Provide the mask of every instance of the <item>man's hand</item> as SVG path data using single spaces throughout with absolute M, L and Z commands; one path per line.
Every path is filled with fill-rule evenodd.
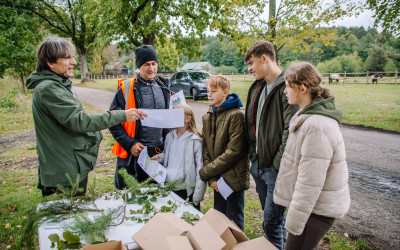
M 132 109 L 125 110 L 127 121 L 128 122 L 132 122 L 139 119 L 143 120 L 145 116 L 146 118 L 147 116 L 147 114 L 137 109 L 132 108 Z
M 151 157 L 151 160 L 155 160 L 155 161 L 159 162 L 159 156 L 157 155 L 153 155 L 155 156 Z
M 219 190 L 216 182 L 214 180 L 212 183 L 211 181 L 210 187 L 214 189 L 215 191 L 219 192 Z
M 137 143 L 130 149 L 130 153 L 135 156 L 138 156 L 140 153 L 145 147 L 145 146 L 138 142 L 139 143 Z

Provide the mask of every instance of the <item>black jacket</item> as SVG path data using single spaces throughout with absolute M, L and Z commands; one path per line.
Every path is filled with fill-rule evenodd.
M 288 133 L 289 124 L 292 117 L 299 109 L 299 105 L 290 105 L 287 100 L 286 96 L 283 92 L 285 88 L 285 81 L 282 74 L 279 79 L 280 83 L 272 89 L 264 103 L 261 115 L 261 119 L 259 124 L 258 141 L 256 140 L 255 129 L 257 110 L 259 95 L 261 92 L 262 80 L 256 81 L 252 84 L 249 90 L 248 95 L 245 116 L 245 125 L 246 137 L 249 143 L 250 156 L 251 162 L 258 158 L 258 169 L 272 168 L 274 172 L 279 172 L 280 163 L 286 144 Z M 258 152 L 256 155 L 256 141 L 258 144 Z
M 146 142 L 148 138 L 152 134 L 143 134 L 143 128 L 139 119 L 136 122 L 135 138 L 130 137 L 121 124 L 116 125 L 110 128 L 109 129 L 115 140 L 120 144 L 122 148 L 129 153 L 132 146 L 139 142 L 143 143 L 144 138 L 147 137 Z M 135 95 L 136 108 L 150 108 L 148 107 L 143 107 L 143 101 L 147 98 L 149 98 L 146 93 L 143 93 L 142 89 L 145 86 L 136 77 L 134 86 L 133 90 Z M 169 80 L 161 77 L 156 77 L 156 81 L 159 86 L 161 86 L 162 91 L 165 103 L 165 109 L 168 109 L 169 105 L 170 90 L 170 84 Z M 110 106 L 110 110 L 125 109 L 125 100 L 121 88 L 117 92 Z M 163 130 L 162 135 L 163 139 L 164 139 L 169 130 L 165 129 L 159 129 Z M 144 142 L 144 146 L 160 146 L 162 145 L 151 145 L 150 141 L 147 145 Z

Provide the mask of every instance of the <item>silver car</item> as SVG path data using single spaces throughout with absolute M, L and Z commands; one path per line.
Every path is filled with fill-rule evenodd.
M 211 74 L 205 71 L 179 71 L 174 74 L 170 79 L 172 88 L 174 92 L 183 91 L 184 95 L 191 95 L 193 98 L 193 100 L 197 100 L 200 97 L 207 97 L 207 89 L 206 85 L 207 81 L 211 76 Z

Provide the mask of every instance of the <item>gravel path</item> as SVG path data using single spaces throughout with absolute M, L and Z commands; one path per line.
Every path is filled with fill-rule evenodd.
M 393 133 L 342 125 L 341 130 L 344 137 L 346 148 L 350 180 L 349 178 L 351 197 L 352 201 L 350 211 L 343 219 L 339 220 L 335 223 L 335 227 L 342 232 L 347 234 L 354 239 L 361 238 L 369 244 L 381 249 L 400 249 L 400 133 Z M 114 96 L 113 92 L 101 90 L 78 87 L 74 86 L 73 89 L 77 94 L 78 98 L 82 101 L 100 109 L 107 110 Z M 207 103 L 192 102 L 188 102 L 193 108 L 196 114 L 196 121 L 200 130 L 202 128 L 201 117 L 208 109 Z

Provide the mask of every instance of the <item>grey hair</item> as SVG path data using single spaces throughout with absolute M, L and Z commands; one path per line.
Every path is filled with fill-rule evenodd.
M 75 51 L 75 47 L 68 39 L 54 36 L 45 39 L 40 45 L 38 49 L 36 54 L 38 61 L 36 66 L 36 70 L 39 71 L 45 70 L 49 70 L 48 62 L 52 63 L 56 63 L 58 58 L 63 58 L 69 56 L 74 55 Z

